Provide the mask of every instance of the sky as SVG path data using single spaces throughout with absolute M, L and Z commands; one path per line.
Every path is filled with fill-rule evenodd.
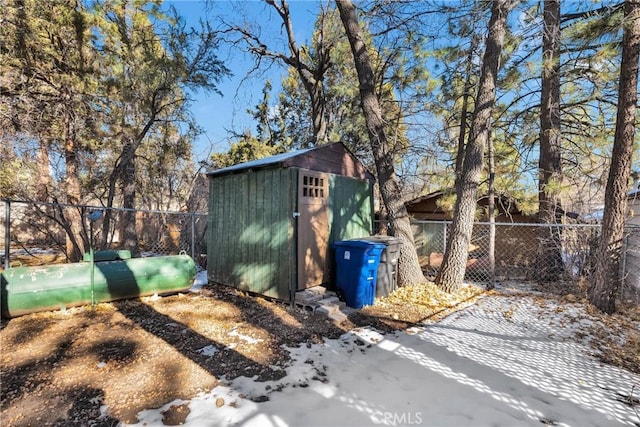
M 195 161 L 208 159 L 212 152 L 227 152 L 230 133 L 241 134 L 246 130 L 255 131 L 255 122 L 246 111 L 253 109 L 260 100 L 265 80 L 269 79 L 273 87 L 272 94 L 279 93 L 281 77 L 287 72 L 284 67 L 275 65 L 261 74 L 256 73 L 247 79 L 247 74 L 253 65 L 253 58 L 234 48 L 221 44 L 219 51 L 219 56 L 234 76 L 225 77 L 218 87 L 222 95 L 197 93 L 191 108 L 197 122 L 204 132 L 194 142 L 193 152 Z M 223 0 L 170 0 L 165 3 L 174 6 L 190 25 L 197 27 L 199 19 L 209 17 L 214 27 L 219 24 L 218 18 L 223 18 L 229 22 L 240 23 L 244 19 L 261 27 L 261 36 L 272 50 L 287 52 L 286 38 L 282 30 L 280 18 L 273 9 L 260 0 L 237 1 Z M 288 0 L 297 43 L 303 44 L 310 40 L 318 9 L 321 2 L 317 0 Z M 538 177 L 535 168 L 530 175 L 525 175 L 529 185 Z M 518 15 L 518 19 L 522 19 L 522 15 Z
M 369 327 L 351 330 L 337 339 L 325 339 L 322 343 L 286 349 L 291 359 L 284 377 L 276 381 L 258 382 L 255 377 L 240 377 L 230 380 L 221 379 L 221 385 L 190 399 L 173 401 L 160 408 L 145 410 L 138 414 L 139 426 L 162 426 L 163 412 L 173 406 L 185 405 L 189 409 L 184 426 L 255 426 L 259 427 L 404 425 L 415 426 L 536 426 L 546 425 L 592 427 L 639 425 L 638 409 L 624 403 L 624 396 L 637 397 L 640 375 L 600 362 L 589 345 L 591 330 L 600 320 L 589 315 L 583 304 L 547 299 L 531 293 L 523 293 L 520 286 L 508 285 L 500 289 L 504 294 L 488 296 L 440 321 L 386 334 Z M 212 357 L 220 349 L 208 345 L 198 352 Z M 255 338 L 238 334 L 239 339 L 255 343 Z
M 196 161 L 208 158 L 211 152 L 226 151 L 228 144 L 229 130 L 241 133 L 247 129 L 255 130 L 255 122 L 245 111 L 255 106 L 260 99 L 264 81 L 269 78 L 273 86 L 272 94 L 279 93 L 281 75 L 286 71 L 283 67 L 274 66 L 264 74 L 245 79 L 247 72 L 253 67 L 252 59 L 237 50 L 221 45 L 218 58 L 225 60 L 226 67 L 232 71 L 233 76 L 225 78 L 218 87 L 223 95 L 197 93 L 192 108 L 195 118 L 204 131 L 194 145 L 193 153 Z M 281 23 L 280 18 L 271 11 L 269 6 L 258 0 L 239 2 L 217 0 L 212 2 L 208 13 L 213 17 L 222 16 L 229 20 L 239 20 L 244 12 L 248 20 L 259 23 L 265 35 L 264 39 L 269 41 L 269 47 L 284 49 L 284 38 L 280 31 Z M 318 2 L 310 0 L 289 0 L 294 29 L 298 43 L 302 44 L 309 40 L 313 30 Z M 207 6 L 204 1 L 194 0 L 173 0 L 165 3 L 175 7 L 191 26 L 197 27 L 199 19 L 207 15 Z

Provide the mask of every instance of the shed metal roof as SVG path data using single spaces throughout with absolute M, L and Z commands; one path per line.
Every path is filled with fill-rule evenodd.
M 260 159 L 242 163 L 219 169 L 214 169 L 207 171 L 207 176 L 213 176 L 222 175 L 247 169 L 260 169 L 272 166 L 276 167 L 279 166 L 288 159 L 295 157 L 308 152 L 318 147 L 303 149 L 276 155 Z
M 373 176 L 366 170 L 362 164 L 344 144 L 339 142 L 288 152 L 219 169 L 208 170 L 206 174 L 209 178 L 252 170 L 266 169 L 284 167 L 300 167 L 323 172 L 329 172 L 366 180 L 374 181 Z

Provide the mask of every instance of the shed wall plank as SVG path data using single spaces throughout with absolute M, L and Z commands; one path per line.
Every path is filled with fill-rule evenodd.
M 292 283 L 297 284 L 297 260 L 293 213 L 297 208 L 297 168 L 268 169 L 215 177 L 210 182 L 208 256 L 208 276 L 210 281 L 226 284 L 245 290 L 284 300 L 290 299 L 290 287 Z M 340 176 L 330 175 L 329 202 L 330 227 L 329 242 L 370 235 L 372 227 L 371 183 Z
M 330 182 L 330 196 L 329 203 L 331 227 L 330 242 L 355 238 L 371 235 L 372 231 L 372 191 L 371 184 L 367 182 L 348 178 L 340 176 L 332 176 Z
M 211 281 L 226 284 L 245 290 L 283 299 L 289 299 L 288 287 L 291 274 L 289 267 L 289 230 L 292 226 L 289 213 L 290 199 L 288 183 L 290 172 L 286 170 L 273 170 L 249 171 L 245 173 L 216 177 L 210 181 L 210 205 L 209 228 L 208 253 L 209 263 L 208 276 Z

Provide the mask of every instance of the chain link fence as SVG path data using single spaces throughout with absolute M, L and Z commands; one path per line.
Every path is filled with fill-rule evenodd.
M 72 258 L 70 235 L 76 236 L 75 244 L 80 252 L 88 252 L 92 240 L 95 250 L 114 249 L 130 249 L 132 242 L 127 240 L 134 232 L 132 256 L 151 256 L 174 255 L 183 252 L 189 254 L 202 269 L 206 269 L 206 238 L 207 214 L 200 213 L 135 210 L 21 201 L 0 200 L 0 207 L 0 267 L 6 268 L 12 265 L 40 265 L 69 262 Z M 552 271 L 555 281 L 578 283 L 588 281 L 593 268 L 594 255 L 600 228 L 598 224 L 578 224 L 546 225 L 526 223 L 475 223 L 467 259 L 466 280 L 481 284 L 514 281 L 540 281 L 544 271 Z M 427 278 L 433 280 L 439 270 L 450 234 L 451 221 L 412 221 L 415 242 L 421 265 Z M 628 226 L 625 230 L 620 276 L 624 279 L 622 297 L 640 303 L 640 226 Z M 89 221 L 89 214 L 100 209 L 103 213 L 101 218 L 93 223 Z M 541 256 L 540 250 L 545 246 L 539 242 L 545 242 L 548 252 L 556 256 Z M 376 221 L 376 229 L 383 230 L 385 223 Z M 492 240 L 494 248 L 492 257 L 491 244 Z
M 515 281 L 522 282 L 539 282 L 549 273 L 557 283 L 587 284 L 595 263 L 594 257 L 600 231 L 600 224 L 576 224 L 544 225 L 532 223 L 475 223 L 469 247 L 465 280 L 480 284 Z M 450 237 L 451 221 L 411 221 L 416 246 L 421 265 L 426 277 L 431 280 L 435 279 L 442 262 L 447 242 Z M 640 302 L 640 226 L 627 226 L 625 230 L 620 277 L 625 280 L 620 295 L 626 300 Z M 493 239 L 493 258 L 490 254 Z M 376 224 L 379 229 L 383 224 Z
M 1 266 L 5 268 L 16 265 L 41 265 L 74 261 L 74 250 L 80 253 L 89 252 L 89 248 L 92 243 L 95 250 L 118 249 L 130 249 L 133 256 L 159 256 L 185 253 L 191 256 L 199 267 L 206 270 L 206 238 L 207 214 L 200 213 L 135 210 L 89 206 L 76 206 L 52 203 L 2 200 L 0 206 Z M 99 219 L 92 222 L 89 218 L 90 214 L 99 210 L 102 214 Z

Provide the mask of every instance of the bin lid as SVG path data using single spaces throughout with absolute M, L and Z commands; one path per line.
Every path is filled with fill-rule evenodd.
M 362 239 L 356 239 L 340 241 L 337 241 L 332 244 L 335 246 L 339 246 L 357 248 L 378 248 L 382 249 L 386 247 L 383 243 L 378 243 L 366 240 Z
M 376 235 L 374 236 L 367 236 L 366 238 L 362 238 L 360 239 L 378 243 L 382 243 L 386 245 L 399 244 L 401 243 L 401 239 L 393 236 L 380 235 Z

